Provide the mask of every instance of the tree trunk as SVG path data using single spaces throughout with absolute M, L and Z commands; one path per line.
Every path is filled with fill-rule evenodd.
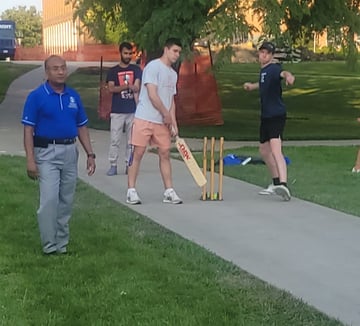
M 355 71 L 357 66 L 357 60 L 358 52 L 356 44 L 354 40 L 355 34 L 353 30 L 351 29 L 350 28 L 347 34 L 347 49 L 346 64 L 349 70 L 351 71 Z

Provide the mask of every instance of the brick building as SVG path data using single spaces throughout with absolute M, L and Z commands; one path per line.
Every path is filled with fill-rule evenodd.
M 76 51 L 83 40 L 81 39 L 79 22 L 73 20 L 73 9 L 71 4 L 65 4 L 65 1 L 53 0 L 42 0 L 43 16 L 43 44 L 45 53 L 60 54 L 66 51 Z
M 83 61 L 99 61 L 102 55 L 105 61 L 118 61 L 119 56 L 118 45 L 102 45 L 92 38 L 83 27 L 79 19 L 74 19 L 74 10 L 71 0 L 42 0 L 43 16 L 43 47 L 44 57 L 50 54 L 58 54 L 63 56 L 66 60 Z

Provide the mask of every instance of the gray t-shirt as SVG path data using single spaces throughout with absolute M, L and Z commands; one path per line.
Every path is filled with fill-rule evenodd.
M 152 84 L 157 86 L 157 92 L 165 107 L 170 110 L 173 99 L 173 97 L 176 93 L 177 74 L 174 69 L 166 65 L 159 59 L 155 59 L 148 63 L 143 70 L 142 83 L 139 98 L 139 102 L 134 116 L 137 118 L 156 123 L 163 124 L 163 118 L 159 111 L 153 106 L 149 98 L 146 84 Z

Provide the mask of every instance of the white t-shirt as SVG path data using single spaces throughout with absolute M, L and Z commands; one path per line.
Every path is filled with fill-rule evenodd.
M 152 104 L 149 98 L 146 84 L 153 84 L 157 86 L 157 92 L 165 107 L 170 110 L 173 99 L 173 97 L 176 93 L 177 74 L 174 69 L 166 65 L 159 59 L 156 59 L 149 62 L 145 67 L 143 71 L 141 88 L 139 96 L 139 101 L 136 109 L 135 116 L 137 118 L 156 123 L 163 124 L 163 117 L 157 109 Z

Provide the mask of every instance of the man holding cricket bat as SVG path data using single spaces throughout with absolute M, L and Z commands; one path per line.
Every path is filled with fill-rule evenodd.
M 135 187 L 141 161 L 148 144 L 158 147 L 159 163 L 160 171 L 165 190 L 163 197 L 163 203 L 179 204 L 183 202 L 178 196 L 173 188 L 170 157 L 171 137 L 178 135 L 178 129 L 176 120 L 174 96 L 176 92 L 177 74 L 172 67 L 179 58 L 182 46 L 180 40 L 173 38 L 169 38 L 165 43 L 162 56 L 149 62 L 144 68 L 139 98 L 139 102 L 136 109 L 131 138 L 131 144 L 133 147 L 132 160 L 128 170 L 128 186 L 126 202 L 130 204 L 140 204 L 141 202 Z

